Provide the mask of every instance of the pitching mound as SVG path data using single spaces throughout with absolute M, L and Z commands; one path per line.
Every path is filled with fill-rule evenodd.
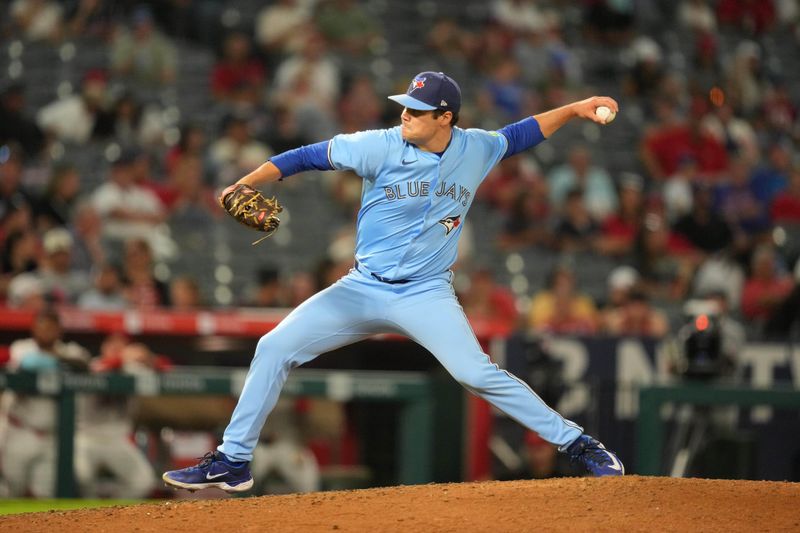
M 351 491 L 235 499 L 170 502 L 132 506 L 16 515 L 0 518 L 0 531 L 30 532 L 193 532 L 371 532 L 518 532 L 543 529 L 549 531 L 647 531 L 660 530 L 683 531 L 800 531 L 800 484 L 767 482 L 629 477 L 612 479 L 579 478 L 535 481 L 493 482 L 411 486 Z

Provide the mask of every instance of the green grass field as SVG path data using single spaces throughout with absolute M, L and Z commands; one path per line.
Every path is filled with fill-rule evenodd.
M 67 499 L 13 499 L 9 500 L 0 500 L 0 515 L 4 515 L 33 512 L 43 512 L 53 510 L 64 510 L 88 508 L 105 507 L 119 505 L 130 505 L 146 502 L 142 500 L 115 500 Z

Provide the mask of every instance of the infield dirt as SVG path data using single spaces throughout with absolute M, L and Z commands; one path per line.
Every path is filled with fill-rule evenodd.
M 132 506 L 0 516 L 0 531 L 19 532 L 216 532 L 410 532 L 459 532 L 605 531 L 800 531 L 800 483 L 661 478 L 628 476 L 623 478 L 576 478 L 530 481 L 435 484 L 309 494 L 209 500 L 170 501 Z

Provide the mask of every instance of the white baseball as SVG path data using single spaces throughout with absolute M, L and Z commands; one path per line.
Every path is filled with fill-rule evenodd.
M 595 112 L 598 117 L 602 120 L 604 124 L 608 124 L 614 120 L 616 113 L 612 111 L 609 107 L 605 106 L 598 106 Z

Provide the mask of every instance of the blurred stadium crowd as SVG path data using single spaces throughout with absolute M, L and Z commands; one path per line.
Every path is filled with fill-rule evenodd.
M 281 236 L 262 249 L 245 248 L 246 232 L 221 219 L 214 193 L 275 153 L 336 134 L 394 125 L 400 112 L 383 97 L 402 88 L 411 74 L 426 67 L 445 70 L 461 81 L 468 100 L 460 124 L 490 129 L 589 94 L 609 94 L 621 101 L 622 113 L 611 127 L 570 126 L 536 151 L 501 163 L 480 191 L 459 261 L 459 284 L 467 311 L 557 333 L 665 334 L 686 297 L 716 293 L 759 334 L 796 287 L 800 205 L 797 94 L 798 5 L 794 0 L 583 2 L 497 0 L 488 2 L 424 2 L 397 4 L 380 0 L 284 0 L 263 5 L 255 1 L 189 0 L 150 3 L 102 0 L 14 0 L 2 16 L 2 92 L 0 96 L 0 212 L 1 298 L 10 307 L 38 307 L 47 301 L 93 309 L 162 306 L 184 309 L 235 305 L 292 307 L 345 272 L 352 259 L 352 217 L 359 204 L 360 179 L 347 173 L 291 179 L 280 190 L 289 211 Z
M 500 164 L 479 191 L 463 239 L 455 284 L 468 315 L 538 332 L 665 337 L 677 327 L 687 298 L 712 298 L 747 326 L 728 332 L 737 339 L 786 338 L 800 308 L 800 118 L 798 114 L 800 59 L 800 6 L 796 0 L 452 0 L 408 2 L 336 0 L 12 0 L 0 11 L 0 306 L 41 311 L 52 304 L 100 310 L 161 307 L 190 310 L 237 306 L 292 307 L 339 278 L 352 266 L 354 216 L 359 206 L 361 179 L 349 173 L 308 174 L 287 180 L 273 190 L 287 207 L 280 231 L 264 245 L 250 247 L 254 235 L 220 214 L 215 193 L 276 153 L 342 133 L 396 125 L 400 110 L 384 96 L 404 91 L 409 77 L 424 69 L 442 70 L 458 79 L 466 96 L 459 126 L 491 129 L 595 93 L 618 99 L 622 110 L 612 125 L 570 124 L 544 145 Z M 132 365 L 158 369 L 158 359 L 143 346 L 122 344 L 93 364 L 98 371 Z

